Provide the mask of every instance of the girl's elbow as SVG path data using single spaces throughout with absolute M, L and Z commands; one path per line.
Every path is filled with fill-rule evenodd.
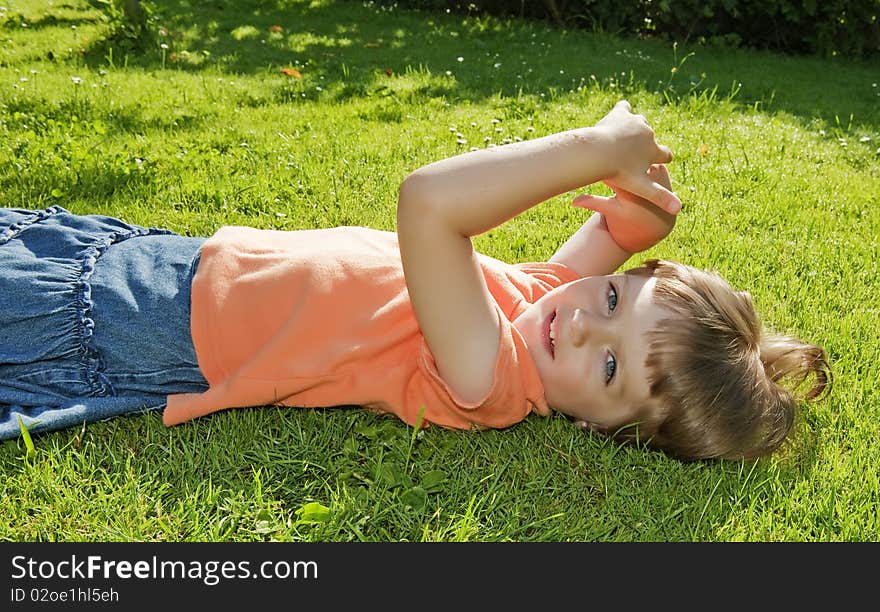
M 428 178 L 424 173 L 419 170 L 415 170 L 406 176 L 400 185 L 398 193 L 398 206 L 404 205 L 409 206 L 424 199 L 424 195 L 427 191 L 427 186 Z
M 431 195 L 431 190 L 429 184 L 429 178 L 417 170 L 408 175 L 402 182 L 398 191 L 397 214 L 398 228 L 405 227 L 414 222 L 423 223 L 435 216 L 438 209 Z

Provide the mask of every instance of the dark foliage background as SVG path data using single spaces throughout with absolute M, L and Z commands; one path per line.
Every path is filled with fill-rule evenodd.
M 519 0 L 378 0 L 377 4 L 395 4 L 401 7 L 520 17 L 550 21 L 562 27 L 583 28 L 619 34 L 654 36 L 681 43 L 696 42 L 713 43 L 794 53 L 867 58 L 880 56 L 880 0 Z

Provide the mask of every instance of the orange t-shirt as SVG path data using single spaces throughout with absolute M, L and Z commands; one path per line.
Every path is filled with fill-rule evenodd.
M 396 233 L 359 227 L 345 227 L 287 232 L 231 226 L 222 228 L 204 243 L 192 287 L 191 331 L 199 365 L 210 387 L 205 393 L 169 395 L 162 421 L 169 426 L 227 408 L 272 405 L 315 407 L 354 405 L 395 414 L 410 425 L 415 425 L 423 408 L 422 423 L 460 429 L 506 427 L 523 419 L 531 412 L 549 414 L 541 381 L 523 340 L 510 321 L 552 288 L 577 278 L 577 274 L 560 263 L 508 264 L 480 254 L 479 259 L 502 324 L 493 386 L 481 403 L 460 403 L 439 375 L 432 356 L 419 329 L 406 287 Z

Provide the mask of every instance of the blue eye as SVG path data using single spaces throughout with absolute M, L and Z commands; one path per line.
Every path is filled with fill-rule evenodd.
M 616 370 L 617 365 L 615 357 L 609 353 L 606 358 L 605 369 L 606 381 L 606 385 L 610 383 L 614 377 Z
M 607 298 L 608 300 L 608 304 L 609 312 L 612 312 L 616 309 L 618 298 L 616 289 L 613 284 L 609 284 L 609 289 Z

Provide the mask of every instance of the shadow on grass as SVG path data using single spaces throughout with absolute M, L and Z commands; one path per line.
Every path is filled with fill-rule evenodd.
M 665 92 L 672 101 L 715 89 L 721 98 L 730 97 L 744 105 L 795 115 L 808 124 L 817 119 L 847 132 L 855 126 L 880 129 L 880 69 L 867 62 L 823 59 L 705 47 L 676 48 L 658 41 L 615 38 L 582 31 L 556 31 L 541 24 L 381 9 L 370 4 L 264 0 L 190 2 L 186 0 L 156 0 L 156 27 L 165 50 L 158 48 L 124 58 L 128 66 L 149 69 L 171 68 L 188 71 L 218 70 L 236 74 L 277 73 L 284 68 L 297 70 L 305 86 L 333 88 L 335 100 L 361 95 L 373 85 L 378 74 L 401 74 L 413 69 L 449 76 L 448 86 L 426 94 L 446 97 L 450 103 L 479 100 L 498 94 L 549 97 L 583 86 L 598 84 L 627 96 L 642 91 Z M 106 65 L 110 50 L 108 41 L 96 41 L 85 53 L 86 61 L 95 67 Z
M 120 194 L 146 188 L 155 182 L 154 173 L 139 169 L 144 162 L 133 156 L 117 157 L 92 161 L 64 170 L 57 167 L 45 168 L 38 171 L 27 171 L 14 175 L 7 175 L 0 177 L 0 189 L 9 196 L 11 201 L 18 199 L 27 203 L 27 208 L 42 208 L 55 204 L 70 208 L 69 202 L 79 200 L 93 201 L 110 200 Z
M 94 24 L 101 23 L 102 19 L 95 17 L 88 17 L 81 15 L 61 16 L 50 14 L 45 14 L 36 19 L 26 21 L 22 19 L 19 23 L 25 22 L 29 30 L 34 31 L 54 27 L 62 27 L 67 28 L 76 27 L 85 24 Z
M 43 133 L 53 123 L 59 125 L 69 124 L 73 116 L 79 124 L 98 122 L 109 132 L 136 134 L 154 130 L 160 131 L 177 130 L 195 130 L 211 119 L 203 116 L 185 112 L 172 115 L 162 115 L 146 116 L 135 108 L 116 105 L 109 113 L 106 106 L 97 100 L 86 98 L 63 99 L 56 102 L 37 97 L 23 97 L 21 98 L 10 98 L 4 103 L 6 111 L 11 115 L 19 112 L 28 116 L 36 133 Z

